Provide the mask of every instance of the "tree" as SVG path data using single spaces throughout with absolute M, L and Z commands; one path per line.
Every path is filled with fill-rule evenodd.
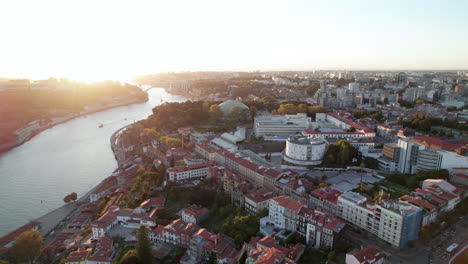
M 66 195 L 63 200 L 64 202 L 68 204 L 69 203 L 71 202 L 70 196 L 68 195 Z
M 308 112 L 308 108 L 307 104 L 299 104 L 297 108 L 297 112 L 300 113 L 306 113 Z
M 148 230 L 143 226 L 142 226 L 138 229 L 137 234 L 137 243 L 136 250 L 138 258 L 139 259 L 141 263 L 151 263 L 152 261 L 152 254 L 150 241 L 148 237 Z
M 238 121 L 241 117 L 241 108 L 238 106 L 233 106 L 230 110 L 229 114 L 229 118 L 232 120 Z
M 308 108 L 308 115 L 314 118 L 315 118 L 317 112 L 318 113 L 325 113 L 326 111 L 326 109 L 322 106 L 311 106 L 309 107 Z
M 137 251 L 135 250 L 130 250 L 120 259 L 119 264 L 139 264 L 139 259 L 137 255 Z M 152 262 L 147 262 L 150 263 Z
M 72 192 L 70 195 L 70 200 L 72 201 L 76 201 L 77 199 L 77 193 L 76 192 Z
M 297 107 L 293 104 L 281 104 L 277 111 L 278 111 L 278 113 L 282 115 L 289 114 L 297 114 Z
M 252 118 L 256 117 L 258 110 L 255 106 L 251 106 L 250 109 L 250 113 Z
M 11 248 L 11 251 L 16 260 L 21 261 L 28 261 L 32 264 L 36 257 L 37 257 L 41 254 L 41 250 L 43 242 L 43 240 L 38 231 L 26 231 L 19 235 L 15 240 Z
M 221 109 L 218 104 L 214 104 L 210 106 L 210 110 L 209 114 L 212 121 L 217 121 L 221 119 L 223 115 L 223 113 Z

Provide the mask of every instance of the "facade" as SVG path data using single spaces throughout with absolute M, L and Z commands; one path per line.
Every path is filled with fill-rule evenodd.
M 422 218 L 422 209 L 403 201 L 387 201 L 373 204 L 368 202 L 364 196 L 354 192 L 346 192 L 338 198 L 339 214 L 341 218 L 354 225 L 361 228 L 398 247 L 405 248 L 408 246 L 408 242 L 417 240 Z
M 245 196 L 244 203 L 244 207 L 247 212 L 253 215 L 256 215 L 263 211 L 264 209 L 268 209 L 270 199 L 274 198 L 275 196 L 272 191 L 269 190 L 265 188 L 260 188 L 254 192 L 246 194 Z
M 170 182 L 181 183 L 198 179 L 202 179 L 209 178 L 213 175 L 213 172 L 217 172 L 217 167 L 211 162 L 204 162 L 190 165 L 181 165 L 173 167 L 167 169 L 166 172 L 168 176 L 168 181 Z
M 97 243 L 96 247 L 92 255 L 93 256 L 88 257 L 87 264 L 111 264 L 115 253 L 113 246 L 113 241 L 111 237 L 102 237 Z
M 206 219 L 209 215 L 209 211 L 207 208 L 201 207 L 195 204 L 192 204 L 192 205 L 182 210 L 182 220 L 188 223 L 193 223 L 197 224 L 201 222 Z
M 334 245 L 336 239 L 344 228 L 345 224 L 341 221 L 330 214 L 321 212 L 321 211 L 311 209 L 307 207 L 302 207 L 299 213 L 298 231 L 297 229 L 298 234 L 306 238 L 307 245 L 317 248 L 332 249 Z
M 322 138 L 317 138 L 307 137 L 299 135 L 293 135 L 288 138 L 286 142 L 286 148 L 283 157 L 284 160 L 291 163 L 299 165 L 317 165 L 322 163 L 323 155 L 324 157 L 328 145 L 326 141 Z
M 383 264 L 385 261 L 385 256 L 382 252 L 375 248 L 370 245 L 360 249 L 355 249 L 350 252 L 347 253 L 345 258 L 346 264 Z
M 36 221 L 32 221 L 28 223 L 9 233 L 0 238 L 0 250 L 3 248 L 10 248 L 13 244 L 17 236 L 18 236 L 22 233 L 28 231 L 37 231 L 41 229 L 41 224 L 43 223 Z
M 298 133 L 302 131 L 311 127 L 311 118 L 304 113 L 300 113 L 295 115 L 264 115 L 255 117 L 254 124 L 254 132 L 256 137 L 271 136 L 286 136 L 292 134 Z
M 447 142 L 434 137 L 424 136 L 419 137 L 405 138 L 400 138 L 398 141 L 398 146 L 400 149 L 399 162 L 399 172 L 406 173 L 414 173 L 420 170 L 431 170 L 446 169 L 450 171 L 454 168 L 458 167 L 462 164 L 468 164 L 468 157 L 466 156 L 467 144 Z
M 378 159 L 379 167 L 380 170 L 387 171 L 391 172 L 398 171 L 398 164 L 400 157 L 400 152 L 401 150 L 396 143 L 385 143 L 383 149 L 382 156 Z

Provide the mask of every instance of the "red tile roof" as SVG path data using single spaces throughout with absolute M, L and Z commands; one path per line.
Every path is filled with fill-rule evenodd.
M 427 136 L 421 136 L 417 137 L 414 137 L 410 139 L 411 141 L 431 148 L 432 149 L 439 149 L 449 151 L 455 151 L 466 145 L 463 141 L 463 143 L 455 143 L 447 142 L 435 137 Z
M 276 196 L 269 190 L 265 188 L 261 188 L 255 191 L 247 194 L 246 193 L 245 197 L 256 203 L 262 202 L 270 199 Z
M 293 200 L 289 197 L 284 195 L 271 199 L 274 201 L 278 203 L 279 205 L 292 211 L 294 211 L 298 212 L 304 205 L 301 201 Z
M 188 207 L 183 209 L 183 213 L 190 215 L 196 218 L 197 219 L 208 214 L 209 212 L 209 210 L 207 208 L 199 206 L 195 204 L 193 204 Z
M 331 202 L 335 204 L 337 204 L 338 200 L 338 197 L 343 193 L 339 191 L 328 186 L 320 189 L 317 189 L 311 192 L 312 195 L 320 199 L 321 200 L 326 200 Z
M 375 262 L 380 259 L 384 258 L 384 255 L 377 249 L 369 245 L 359 250 L 355 250 L 348 253 L 346 253 L 352 255 L 361 263 L 370 264 Z
M 24 232 L 31 230 L 41 225 L 41 222 L 36 221 L 32 221 L 28 223 L 11 232 L 0 238 L 0 247 L 6 246 L 8 244 L 14 240 L 21 234 Z

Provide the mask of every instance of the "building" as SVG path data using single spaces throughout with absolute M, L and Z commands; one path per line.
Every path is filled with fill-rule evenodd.
M 224 114 L 225 116 L 229 115 L 233 107 L 239 107 L 241 112 L 244 111 L 249 112 L 249 107 L 244 104 L 238 101 L 234 100 L 229 100 L 220 104 L 219 106 L 221 110 Z
M 304 113 L 300 113 L 295 115 L 262 115 L 255 117 L 254 124 L 254 132 L 256 137 L 271 136 L 286 136 L 300 132 L 311 127 L 311 118 Z
M 370 245 L 360 249 L 355 249 L 347 253 L 345 258 L 346 264 L 383 264 L 385 260 L 385 256 L 382 252 Z
M 269 205 L 269 211 L 268 222 L 272 223 L 275 227 L 293 232 L 295 232 L 297 229 L 299 214 L 300 209 L 306 205 L 300 201 L 294 200 L 287 196 L 282 196 L 276 197 L 270 200 Z
M 400 138 L 397 145 L 400 149 L 399 164 L 399 171 L 403 173 L 415 173 L 420 170 L 433 170 L 446 169 L 450 171 L 454 168 L 458 167 L 462 164 L 468 164 L 468 157 L 466 156 L 468 145 L 461 143 L 447 142 L 435 137 L 425 136 L 418 136 L 420 137 Z
M 21 234 L 27 231 L 37 231 L 41 229 L 41 224 L 43 223 L 36 221 L 32 221 L 28 223 L 9 233 L 0 238 L 0 251 L 4 248 L 8 249 L 12 246 L 16 238 L 17 237 Z
M 400 156 L 400 152 L 401 150 L 396 143 L 386 143 L 385 145 L 384 143 L 382 155 L 378 160 L 380 170 L 387 171 L 391 172 L 398 171 L 398 164 Z
M 274 198 L 275 196 L 272 191 L 269 190 L 265 188 L 261 188 L 245 195 L 244 203 L 244 207 L 247 212 L 253 215 L 256 215 L 263 211 L 264 209 L 268 209 L 270 199 Z
M 317 138 L 309 137 L 298 135 L 293 135 L 288 138 L 286 142 L 286 148 L 283 157 L 285 161 L 298 165 L 317 165 L 322 163 L 323 155 L 324 157 L 328 145 L 326 141 L 322 138 Z
M 195 204 L 192 204 L 192 205 L 183 209 L 182 212 L 181 217 L 182 215 L 182 220 L 188 223 L 193 223 L 198 224 L 206 219 L 209 215 L 209 211 L 207 208 L 201 207 Z
M 243 247 L 246 251 L 248 257 L 247 258 L 245 263 L 264 263 L 285 264 L 289 264 L 298 263 L 298 262 L 305 250 L 305 246 L 301 244 L 297 244 L 289 248 L 281 246 L 278 241 L 268 235 L 262 238 L 258 237 L 252 237 L 248 243 L 244 243 Z
M 330 214 L 308 208 L 309 207 L 303 207 L 299 212 L 299 216 L 298 229 L 297 231 L 299 235 L 305 237 L 307 245 L 317 248 L 332 249 L 334 245 L 337 238 L 345 226 L 345 223 Z
M 306 129 L 301 133 L 305 136 L 313 137 L 318 138 L 328 138 L 349 139 L 353 139 L 362 138 L 366 136 L 366 133 L 360 132 L 321 132 L 310 129 Z
M 65 260 L 64 264 L 87 264 L 88 257 L 89 257 L 91 253 L 91 249 L 85 250 L 87 249 L 82 248 L 78 248 L 77 250 L 70 253 Z
M 203 162 L 198 164 L 186 165 L 181 165 L 173 167 L 167 169 L 166 172 L 168 176 L 168 181 L 170 182 L 181 183 L 198 179 L 204 179 L 209 178 L 218 172 L 218 167 L 213 164 L 215 163 L 209 162 Z
M 369 128 L 351 120 L 352 118 L 352 114 L 345 112 L 347 113 L 342 113 L 342 117 L 337 113 L 316 113 L 316 121 L 323 122 L 328 122 L 343 130 L 349 130 L 354 128 L 356 132 L 364 133 L 363 137 L 370 138 L 374 138 L 376 134 L 373 129 Z
M 113 245 L 113 241 L 111 237 L 102 237 L 98 242 L 92 255 L 88 257 L 87 264 L 111 264 L 115 253 Z
M 334 189 L 329 186 L 323 188 L 317 189 L 312 191 L 309 196 L 309 201 L 313 207 L 322 211 L 335 215 L 337 214 L 338 204 L 338 197 L 343 193 L 338 190 Z
M 422 209 L 407 202 L 401 201 L 382 201 L 378 203 L 371 203 L 363 196 L 354 192 L 344 192 L 338 199 L 338 204 L 339 208 L 338 215 L 349 223 L 375 235 L 393 245 L 402 248 L 407 248 L 409 241 L 417 241 L 422 219 Z

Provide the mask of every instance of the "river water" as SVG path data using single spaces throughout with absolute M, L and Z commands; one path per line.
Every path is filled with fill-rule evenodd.
M 62 205 L 64 195 L 76 191 L 79 197 L 87 192 L 109 175 L 116 168 L 117 164 L 110 146 L 110 138 L 113 132 L 126 125 L 145 118 L 151 114 L 152 108 L 165 102 L 182 102 L 188 100 L 181 96 L 170 94 L 159 88 L 154 88 L 148 91 L 149 97 L 149 102 L 130 105 L 92 114 L 75 119 L 46 130 L 20 146 L 0 155 L 0 236 Z M 100 123 L 105 126 L 99 128 Z

